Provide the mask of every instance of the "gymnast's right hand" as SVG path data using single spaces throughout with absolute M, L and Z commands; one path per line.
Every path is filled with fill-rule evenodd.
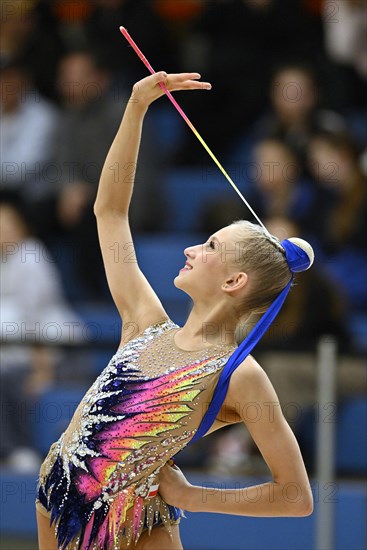
M 151 103 L 160 97 L 165 93 L 159 83 L 163 83 L 170 92 L 182 90 L 210 90 L 212 86 L 210 83 L 200 81 L 201 75 L 198 73 L 188 73 L 168 74 L 164 71 L 160 71 L 139 81 L 134 85 L 130 101 L 132 103 L 144 110 L 148 108 Z

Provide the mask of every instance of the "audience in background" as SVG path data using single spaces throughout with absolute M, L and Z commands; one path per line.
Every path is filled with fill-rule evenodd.
M 363 79 L 367 78 L 367 59 L 366 55 L 367 43 L 367 3 L 363 0 L 337 0 L 332 3 L 325 1 L 322 14 L 325 33 L 325 43 L 326 51 L 335 62 L 352 66 Z
M 1 434 L 0 459 L 7 460 L 22 471 L 38 469 L 40 458 L 34 448 L 30 428 L 31 412 L 38 395 L 54 382 L 54 369 L 61 356 L 51 347 L 58 343 L 76 343 L 81 341 L 82 327 L 80 320 L 64 300 L 59 274 L 49 252 L 42 242 L 33 236 L 21 201 L 15 195 L 5 194 L 0 196 L 0 251 L 1 263 L 0 296 L 1 340 L 7 344 L 1 348 L 0 364 L 2 413 L 1 418 Z
M 17 62 L 13 62 L 0 68 L 1 106 L 0 135 L 1 173 L 0 188 L 19 191 L 27 202 L 33 203 L 49 193 L 49 185 L 46 179 L 46 174 L 54 152 L 56 135 L 59 122 L 59 115 L 55 106 L 43 98 L 33 84 L 29 71 L 24 65 Z
M 12 62 L 20 57 L 23 52 L 27 50 L 29 37 L 34 34 L 34 10 L 37 2 L 30 0 L 9 0 L 8 2 L 2 3 L 1 18 L 0 51 L 0 63 L 1 67 Z
M 201 129 L 214 149 L 221 151 L 222 156 L 231 157 L 232 149 L 240 135 L 259 117 L 266 107 L 270 73 L 275 65 L 288 59 L 305 59 L 310 62 L 317 58 L 322 50 L 322 26 L 315 23 L 314 19 L 309 17 L 298 0 L 228 0 L 224 2 L 202 2 L 205 9 L 190 30 L 190 37 L 182 43 L 192 52 L 191 43 L 195 44 L 191 58 L 191 63 L 199 62 L 199 69 L 213 85 L 213 93 L 209 98 L 197 96 L 190 101 L 190 112 L 199 118 Z M 202 163 L 202 157 L 195 147 L 195 143 L 188 139 L 186 149 L 182 151 L 177 159 L 183 163 Z M 202 112 L 212 112 L 213 116 L 204 117 L 200 116 Z
M 1 3 L 0 63 L 0 67 L 19 61 L 29 69 L 36 88 L 45 96 L 50 99 L 56 100 L 56 92 L 55 85 L 57 64 L 65 49 L 65 44 L 61 36 L 57 21 L 52 12 L 52 7 L 54 3 L 47 0 L 9 0 Z
M 354 341 L 357 351 L 366 347 L 351 332 L 350 318 L 357 319 L 359 335 L 367 322 L 364 311 L 367 303 L 366 208 L 366 172 L 367 123 L 365 100 L 367 88 L 364 28 L 366 5 L 358 0 L 329 2 L 324 0 L 232 0 L 208 2 L 197 0 L 100 0 L 90 1 L 9 0 L 1 6 L 2 30 L 0 37 L 1 133 L 1 189 L 16 191 L 22 196 L 22 209 L 15 200 L 1 200 L 2 250 L 1 308 L 3 341 L 21 323 L 78 322 L 77 315 L 66 306 L 61 289 L 60 276 L 67 296 L 96 312 L 109 298 L 98 245 L 92 206 L 102 165 L 121 119 L 132 84 L 148 73 L 117 29 L 124 24 L 157 71 L 198 71 L 214 85 L 211 94 L 180 95 L 179 102 L 229 173 L 239 175 L 233 179 L 261 217 L 268 218 L 268 228 L 283 238 L 290 233 L 303 235 L 315 245 L 316 259 L 314 268 L 304 274 L 300 292 L 296 285 L 277 321 L 262 343 L 263 350 L 310 348 L 324 331 L 336 335 L 344 351 Z M 180 164 L 199 167 L 199 181 L 209 158 L 167 100 L 163 97 L 146 120 L 130 218 L 135 232 L 156 232 L 170 224 L 165 223 L 167 205 L 160 193 L 160 179 L 168 168 L 177 170 Z M 17 404 L 19 399 L 31 400 L 52 382 L 60 359 L 46 347 L 30 345 L 17 349 L 5 345 L 1 364 L 3 402 Z M 15 405 L 15 413 L 7 416 L 0 458 L 29 470 L 39 462 Z M 198 225 L 206 236 L 237 218 L 253 219 L 241 201 L 229 190 L 228 199 L 221 200 L 212 192 L 209 209 L 204 203 Z M 245 461 L 251 470 L 251 450 L 246 439 L 238 441 L 236 429 L 215 444 L 219 452 L 211 467 L 223 470 Z M 196 464 L 203 449 L 187 452 L 188 462 Z M 182 201 L 193 201 L 183 186 Z M 121 167 L 115 166 L 116 178 L 122 178 Z M 337 9 L 337 22 L 333 18 L 332 7 Z
M 254 161 L 257 167 L 256 174 L 249 196 L 254 207 L 261 217 L 288 217 L 299 224 L 299 229 L 304 231 L 313 223 L 314 211 L 316 204 L 316 194 L 312 182 L 303 177 L 299 160 L 289 145 L 276 138 L 269 138 L 259 142 L 254 151 Z
M 278 138 L 269 138 L 261 140 L 252 150 L 251 167 L 246 173 L 245 195 L 255 211 L 261 218 L 270 217 L 288 217 L 298 223 L 301 229 L 306 232 L 313 225 L 314 211 L 317 199 L 316 189 L 312 182 L 303 176 L 301 166 L 298 158 L 288 144 Z M 244 205 L 238 201 L 237 197 L 233 195 L 231 199 L 226 200 L 225 208 L 222 201 L 211 202 L 207 208 L 203 208 L 203 231 L 208 225 L 208 230 L 214 232 L 216 228 L 231 222 L 230 217 L 246 217 L 251 214 L 245 210 Z
M 177 70 L 177 56 L 171 34 L 163 21 L 155 11 L 155 2 L 148 0 L 100 0 L 96 0 L 93 4 L 93 10 L 85 22 L 85 31 L 87 40 L 103 57 L 105 64 L 113 73 L 118 83 L 125 89 L 130 87 L 132 83 L 146 75 L 144 67 L 138 59 L 131 55 L 131 49 L 118 30 L 118 26 L 122 25 L 132 33 L 136 42 L 141 47 L 143 52 L 151 52 L 149 57 L 153 67 L 164 67 L 166 71 Z M 171 4 L 184 4 L 181 2 L 171 2 Z
M 358 151 L 348 135 L 340 134 L 321 133 L 314 136 L 309 145 L 308 154 L 309 169 L 317 184 L 323 191 L 325 196 L 322 206 L 322 215 L 316 221 L 315 232 L 326 250 L 335 251 L 347 246 L 359 249 L 363 249 L 365 243 L 367 211 L 367 182 L 359 164 Z
M 57 86 L 61 102 L 61 120 L 57 130 L 56 145 L 53 151 L 53 163 L 55 170 L 48 173 L 48 185 L 52 191 L 52 196 L 38 205 L 37 230 L 44 238 L 58 260 L 65 258 L 60 264 L 64 279 L 75 280 L 76 294 L 86 289 L 84 297 L 91 298 L 103 294 L 103 268 L 98 246 L 98 241 L 92 208 L 100 172 L 110 144 L 118 127 L 120 115 L 117 103 L 109 100 L 108 93 L 110 81 L 108 72 L 98 66 L 97 62 L 89 51 L 77 51 L 67 54 L 61 59 L 58 71 Z M 66 265 L 73 270 L 65 273 Z M 72 292 L 69 297 L 75 298 Z
M 320 96 L 321 92 L 313 70 L 308 66 L 300 64 L 287 64 L 278 68 L 273 75 L 269 91 L 271 106 L 271 110 L 260 117 L 255 124 L 250 132 L 246 132 L 240 140 L 231 158 L 233 162 L 245 163 L 249 162 L 252 149 L 260 140 L 268 138 L 277 138 L 287 143 L 297 155 L 303 170 L 307 170 L 306 161 L 308 143 L 313 135 L 322 130 L 333 132 L 340 132 L 346 127 L 343 118 L 338 114 L 327 109 L 319 108 Z
M 38 230 L 44 237 L 51 248 L 62 248 L 64 242 L 68 243 L 64 262 L 60 264 L 65 279 L 75 279 L 75 292 L 69 295 L 73 298 L 85 289 L 83 298 L 96 299 L 106 297 L 107 293 L 93 210 L 93 206 L 99 178 L 106 155 L 117 131 L 128 96 L 128 91 L 116 98 L 111 91 L 111 73 L 91 51 L 78 50 L 66 54 L 61 60 L 58 73 L 57 86 L 62 104 L 62 119 L 59 125 L 57 135 L 57 145 L 54 152 L 55 176 L 49 184 L 54 190 L 52 198 L 39 205 Z M 155 145 L 154 130 L 148 121 L 141 148 L 140 164 L 137 174 L 138 185 L 130 213 L 132 223 L 137 230 L 157 229 L 157 210 L 159 195 L 155 186 L 155 177 L 159 156 Z M 116 172 L 116 178 L 122 180 L 126 175 L 126 167 L 116 165 L 110 168 Z M 69 253 L 71 246 L 74 250 L 71 257 L 72 271 L 70 272 L 70 257 Z
M 314 219 L 314 240 L 319 243 L 319 248 L 325 253 L 325 266 L 330 275 L 335 278 L 344 289 L 352 306 L 358 309 L 364 309 L 367 304 L 367 251 L 366 247 L 367 221 L 367 179 L 360 166 L 356 147 L 347 135 L 322 133 L 314 136 L 309 145 L 309 168 L 323 195 L 323 199 L 319 201 L 320 215 Z

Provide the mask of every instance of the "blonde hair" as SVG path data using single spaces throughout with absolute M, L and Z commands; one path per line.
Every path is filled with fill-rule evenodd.
M 235 338 L 238 343 L 243 340 L 248 318 L 253 315 L 257 316 L 265 312 L 277 296 L 288 284 L 292 275 L 286 260 L 285 252 L 279 240 L 265 231 L 263 227 L 244 220 L 240 220 L 232 223 L 236 231 L 234 237 L 238 253 L 233 264 L 237 269 L 247 273 L 249 277 L 249 292 L 243 300 L 234 307 L 239 321 L 235 333 Z

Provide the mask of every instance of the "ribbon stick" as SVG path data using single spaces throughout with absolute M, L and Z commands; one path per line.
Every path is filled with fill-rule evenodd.
M 184 112 L 170 92 L 163 83 L 159 83 L 160 87 L 162 88 L 169 99 L 193 132 L 197 138 L 213 160 L 225 177 L 242 200 L 258 222 L 263 227 L 267 234 L 270 234 L 266 228 L 247 201 L 224 168 L 218 160 Z M 121 26 L 120 29 L 121 32 L 135 52 L 150 72 L 151 74 L 155 74 L 155 71 L 149 62 L 125 28 Z

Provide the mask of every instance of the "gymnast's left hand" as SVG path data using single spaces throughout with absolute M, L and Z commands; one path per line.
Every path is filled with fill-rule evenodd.
M 159 493 L 163 500 L 168 504 L 190 511 L 190 494 L 194 488 L 188 481 L 180 469 L 175 464 L 171 466 L 167 464 L 161 468 L 159 476 Z

